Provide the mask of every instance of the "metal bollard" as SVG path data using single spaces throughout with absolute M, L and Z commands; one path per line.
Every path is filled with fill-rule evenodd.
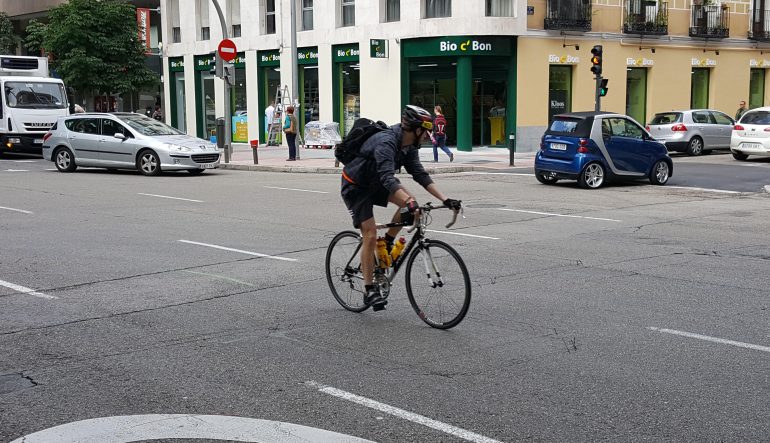
M 258 152 L 259 140 L 251 140 L 250 144 L 253 151 L 253 164 L 258 165 Z
M 515 143 L 515 134 L 516 133 L 512 132 L 509 135 L 509 150 L 510 154 L 509 159 L 509 166 L 514 166 L 514 156 L 516 148 Z

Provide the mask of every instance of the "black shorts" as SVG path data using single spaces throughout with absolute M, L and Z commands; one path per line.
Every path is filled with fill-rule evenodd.
M 342 177 L 341 195 L 352 218 L 354 227 L 358 229 L 363 221 L 374 217 L 373 210 L 374 205 L 386 207 L 388 203 L 389 193 L 385 188 L 381 187 L 373 189 L 360 187 L 350 183 Z

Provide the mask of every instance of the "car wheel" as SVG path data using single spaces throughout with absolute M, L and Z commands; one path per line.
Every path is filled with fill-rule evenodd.
M 652 169 L 649 178 L 651 183 L 655 185 L 664 185 L 668 180 L 670 176 L 670 168 L 667 162 L 663 160 L 658 160 L 655 164 Z
M 737 160 L 742 161 L 747 160 L 749 156 L 746 154 L 739 152 L 732 152 L 732 156 Z
M 56 150 L 54 154 L 54 161 L 57 168 L 60 172 L 64 172 L 66 173 L 75 171 L 77 167 L 74 156 L 70 150 L 65 147 L 63 147 Z
M 537 179 L 540 183 L 549 185 L 551 184 L 555 184 L 558 180 L 555 173 L 551 172 L 537 171 L 536 170 L 535 175 Z
M 192 175 L 198 175 L 202 174 L 205 170 L 206 169 L 189 169 L 186 171 Z
M 603 185 L 605 177 L 605 169 L 599 162 L 595 162 L 589 164 L 584 168 L 579 177 L 578 182 L 582 188 L 591 189 L 597 189 Z
M 160 164 L 160 160 L 157 154 L 153 151 L 150 150 L 146 150 L 141 152 L 137 161 L 137 168 L 141 174 L 148 176 L 155 176 L 160 174 L 161 170 Z
M 698 156 L 702 154 L 704 150 L 704 146 L 703 141 L 700 137 L 696 136 L 690 140 L 688 144 L 687 151 L 688 155 L 694 156 Z

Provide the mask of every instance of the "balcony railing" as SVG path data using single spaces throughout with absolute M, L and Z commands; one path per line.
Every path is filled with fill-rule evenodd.
M 721 38 L 725 38 L 729 36 L 729 10 L 727 7 L 718 5 L 692 5 L 689 33 L 690 37 Z
M 747 38 L 758 41 L 770 41 L 770 8 L 764 8 L 762 4 L 755 4 L 752 13 L 752 18 Z
M 656 35 L 666 35 L 668 32 L 668 2 L 653 0 L 624 0 L 624 9 L 623 32 L 629 34 Z
M 590 0 L 547 0 L 547 5 L 546 16 L 544 22 L 544 29 L 558 30 L 591 31 L 591 26 L 592 12 Z

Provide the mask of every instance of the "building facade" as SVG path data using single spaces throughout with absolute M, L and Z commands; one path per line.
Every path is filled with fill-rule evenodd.
M 603 76 L 609 80 L 609 93 L 602 101 L 602 109 L 630 114 L 644 125 L 658 111 L 704 107 L 718 109 L 732 115 L 741 99 L 754 107 L 768 104 L 766 69 L 770 69 L 770 15 L 762 0 L 718 4 L 685 0 L 455 0 L 219 0 L 239 54 L 235 64 L 235 84 L 230 102 L 237 119 L 235 141 L 265 140 L 265 108 L 273 101 L 279 88 L 291 85 L 293 71 L 297 73 L 300 124 L 313 120 L 338 122 L 344 134 L 359 115 L 396 123 L 403 105 L 413 102 L 432 111 L 434 105 L 441 105 L 449 123 L 448 142 L 466 151 L 474 146 L 507 146 L 511 134 L 515 134 L 518 151 L 535 151 L 550 117 L 559 112 L 593 110 L 595 81 L 590 70 L 591 47 L 603 46 Z M 216 48 L 222 37 L 218 15 L 210 0 L 162 0 L 166 116 L 170 124 L 202 137 L 212 135 L 217 116 L 224 116 L 224 86 L 211 72 Z M 291 1 L 296 1 L 297 63 L 291 66 Z

